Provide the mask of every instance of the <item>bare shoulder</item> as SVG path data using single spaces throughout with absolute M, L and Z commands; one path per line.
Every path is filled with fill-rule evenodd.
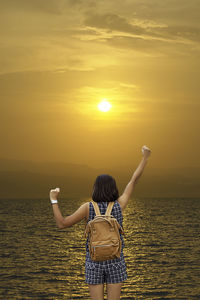
M 80 207 L 80 209 L 87 211 L 89 207 L 89 202 L 87 202 L 83 203 Z
M 84 202 L 80 207 L 84 208 L 85 209 L 89 207 L 89 203 L 91 202 Z
M 117 200 L 117 201 L 119 204 L 121 208 L 122 212 L 123 212 L 125 208 L 123 198 L 121 195 Z
M 89 202 L 83 202 L 85 203 L 81 204 L 75 213 L 77 212 L 78 213 L 82 215 L 87 218 L 88 215 L 89 217 Z
M 89 218 L 89 203 L 91 202 L 86 202 L 80 206 L 82 207 L 82 208 L 85 212 L 86 220 L 90 219 Z

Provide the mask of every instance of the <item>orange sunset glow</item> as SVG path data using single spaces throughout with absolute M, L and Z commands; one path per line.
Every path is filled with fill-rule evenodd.
M 200 241 L 199 237 L 200 191 L 200 0 L 0 0 L 0 161 L 1 253 L 1 294 L 3 300 L 27 299 L 99 300 L 130 299 L 200 299 Z
M 112 173 L 117 167 L 129 176 L 136 166 L 141 156 L 141 146 L 148 145 L 153 152 L 147 173 L 161 169 L 163 174 L 179 174 L 184 177 L 199 173 L 200 162 L 198 154 L 200 150 L 199 133 L 199 99 L 200 47 L 198 10 L 194 2 L 182 1 L 166 1 L 164 5 L 161 1 L 124 1 L 122 6 L 121 1 L 58 1 L 10 0 L 0 2 L 1 26 L 1 43 L 0 48 L 1 66 L 0 75 L 1 119 L 0 135 L 2 142 L 0 152 L 2 171 L 12 171 L 22 169 L 8 166 L 25 160 L 31 164 L 58 163 L 81 165 Z M 177 183 L 176 192 L 179 191 L 179 176 L 171 181 Z M 159 186 L 165 186 L 165 179 Z M 197 185 L 192 190 L 197 192 Z M 32 167 L 24 167 L 26 171 Z

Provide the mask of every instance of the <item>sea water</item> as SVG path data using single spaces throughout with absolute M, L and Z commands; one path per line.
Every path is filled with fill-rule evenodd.
M 0 218 L 1 243 L 0 254 L 1 266 L 0 299 L 89 299 L 89 290 L 84 278 L 85 240 L 84 236 L 85 222 L 83 221 L 69 228 L 58 229 L 54 218 L 50 200 L 46 199 L 14 199 L 0 200 L 1 213 Z M 136 198 L 132 197 L 124 213 L 125 245 L 124 254 L 127 267 L 128 278 L 123 285 L 120 299 L 200 299 L 200 199 L 184 198 Z M 59 200 L 59 207 L 64 217 L 74 212 L 82 203 L 89 199 L 68 198 Z

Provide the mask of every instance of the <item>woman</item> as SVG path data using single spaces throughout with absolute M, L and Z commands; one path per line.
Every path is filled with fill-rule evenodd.
M 120 297 L 122 282 L 127 278 L 126 267 L 123 254 L 124 242 L 120 232 L 120 237 L 122 241 L 122 245 L 120 258 L 109 260 L 102 262 L 96 262 L 91 260 L 89 252 L 88 239 L 86 243 L 85 279 L 89 286 L 90 295 L 92 300 L 104 300 L 104 282 L 107 286 L 107 300 L 118 300 Z M 140 163 L 126 187 L 122 195 L 119 198 L 118 190 L 114 178 L 106 174 L 98 175 L 94 184 L 92 197 L 93 201 L 97 202 L 100 210 L 101 214 L 105 213 L 107 206 L 110 201 L 114 201 L 113 209 L 111 213 L 118 221 L 121 226 L 123 226 L 123 213 L 126 207 L 136 184 L 143 171 L 151 152 L 149 148 L 143 145 L 142 150 L 143 157 Z M 58 227 L 61 229 L 74 225 L 84 219 L 88 222 L 94 218 L 95 214 L 93 206 L 91 202 L 87 202 L 82 205 L 71 215 L 64 218 L 61 213 L 58 206 L 57 196 L 60 190 L 57 188 L 50 191 L 50 199 L 52 204 L 54 216 Z

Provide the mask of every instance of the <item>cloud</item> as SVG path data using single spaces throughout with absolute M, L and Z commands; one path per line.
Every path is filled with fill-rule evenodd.
M 128 89 L 138 89 L 138 86 L 137 85 L 128 83 L 120 82 L 120 86 Z
M 184 24 L 178 10 L 179 4 L 167 0 L 166 4 L 155 0 L 151 1 L 125 0 L 123 4 L 119 0 L 97 1 L 89 0 L 81 1 L 63 0 L 59 1 L 55 0 L 44 1 L 34 0 L 21 0 L 17 1 L 11 0 L 6 1 L 0 1 L 1 24 L 0 29 L 2 39 L 0 48 L 1 66 L 1 73 L 23 71 L 63 70 L 67 69 L 76 70 L 91 70 L 113 66 L 131 65 L 137 58 L 173 57 L 199 56 L 200 50 L 200 30 L 196 20 L 196 12 L 194 0 L 190 4 L 183 0 L 180 9 L 185 17 L 187 9 L 194 17 L 194 23 L 191 18 Z M 178 17 L 175 19 L 175 11 Z
M 144 30 L 140 27 L 139 26 L 130 24 L 125 18 L 115 14 L 113 14 L 107 13 L 109 14 L 101 15 L 97 14 L 86 17 L 85 22 L 84 22 L 86 26 L 94 27 L 99 28 L 103 28 L 109 30 L 120 31 L 129 33 L 140 34 L 144 33 Z
M 107 13 L 103 15 L 97 14 L 86 17 L 84 24 L 90 28 L 103 29 L 105 30 L 105 37 L 107 33 L 115 37 L 117 32 L 121 32 L 121 36 L 129 34 L 129 36 L 141 38 L 149 41 L 151 39 L 155 40 L 155 39 L 168 42 L 170 41 L 173 42 L 188 43 L 188 41 L 200 41 L 200 28 L 190 26 L 180 25 L 170 25 L 163 23 L 158 23 L 152 20 L 143 19 L 143 20 L 135 18 L 127 19 L 124 17 L 114 14 Z

